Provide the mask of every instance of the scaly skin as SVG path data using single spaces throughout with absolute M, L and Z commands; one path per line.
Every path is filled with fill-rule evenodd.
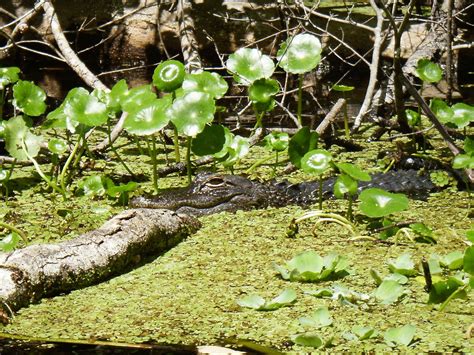
M 199 216 L 217 213 L 223 211 L 232 211 L 271 207 L 280 207 L 293 204 L 305 206 L 317 202 L 319 182 L 315 181 L 296 184 L 291 184 L 287 181 L 279 182 L 272 181 L 264 183 L 253 181 L 241 176 L 235 175 L 218 174 L 205 172 L 198 174 L 189 187 L 172 189 L 156 197 L 135 197 L 130 202 L 130 207 L 141 208 L 159 208 L 175 210 L 176 212 Z M 425 174 L 421 175 L 415 170 L 400 170 L 398 171 L 390 171 L 384 174 L 380 173 L 373 174 L 371 182 L 359 182 L 359 192 L 365 188 L 376 187 L 392 192 L 401 192 L 417 197 L 424 197 L 428 192 L 437 188 L 430 180 L 429 176 Z M 327 199 L 333 197 L 333 188 L 335 177 L 323 180 L 323 198 Z

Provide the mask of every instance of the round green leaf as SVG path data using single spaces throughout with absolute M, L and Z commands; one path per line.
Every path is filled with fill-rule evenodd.
M 236 301 L 238 305 L 242 307 L 255 309 L 259 309 L 265 305 L 265 300 L 261 296 L 254 294 L 252 294 L 244 297 Z
M 392 193 L 386 191 L 378 188 L 370 188 L 363 190 L 359 196 L 360 202 L 359 208 L 364 215 L 374 218 L 383 217 L 393 213 L 405 210 L 408 206 L 409 200 L 405 195 Z
M 205 125 L 213 121 L 215 110 L 215 102 L 211 95 L 203 92 L 199 92 L 190 92 L 175 100 L 172 105 L 167 111 L 173 123 L 176 127 L 179 133 L 183 134 L 190 137 L 194 137 L 204 129 Z
M 94 175 L 84 179 L 80 185 L 80 186 L 83 190 L 85 195 L 88 196 L 101 196 L 105 194 L 105 189 L 102 182 L 102 178 L 98 175 Z
M 453 112 L 453 116 L 450 121 L 455 124 L 458 128 L 462 129 L 470 124 L 470 122 L 474 122 L 474 106 L 471 106 L 464 103 L 457 103 L 450 107 Z
M 16 249 L 17 246 L 20 241 L 20 237 L 17 233 L 13 232 L 4 237 L 4 238 L 0 240 L 0 251 L 6 252 L 10 252 Z
M 19 76 L 20 70 L 18 67 L 3 67 L 5 68 L 0 68 L 0 90 L 4 90 L 7 85 L 17 82 L 19 80 Z
M 365 171 L 360 168 L 356 165 L 348 163 L 337 163 L 336 165 L 338 169 L 351 177 L 356 180 L 361 181 L 371 181 L 371 178 L 369 174 Z
M 104 124 L 108 118 L 106 107 L 104 103 L 100 102 L 97 97 L 91 95 L 85 90 L 76 90 L 67 100 L 64 107 L 64 114 L 73 121 L 75 121 L 90 127 Z M 74 89 L 70 91 L 73 92 Z
M 191 148 L 193 153 L 199 156 L 211 155 L 220 152 L 223 148 L 226 141 L 226 136 L 224 127 L 221 125 L 206 125 L 203 131 L 201 132 L 193 139 Z
M 355 195 L 357 193 L 358 185 L 357 181 L 352 178 L 351 176 L 343 174 L 342 174 L 338 176 L 334 185 L 334 194 L 337 198 L 341 199 L 342 198 L 347 194 L 351 195 Z
M 48 143 L 48 148 L 51 152 L 55 154 L 60 155 L 67 151 L 67 144 L 64 140 L 55 138 L 52 138 Z
M 452 109 L 443 101 L 440 99 L 434 98 L 436 99 L 432 99 L 430 103 L 430 107 L 434 114 L 436 115 L 440 122 L 445 123 L 451 123 L 454 113 Z
M 386 331 L 384 335 L 384 340 L 391 345 L 391 344 L 409 346 L 412 341 L 415 335 L 416 327 L 412 325 L 404 325 L 406 326 L 395 328 L 391 328 Z
M 180 62 L 175 60 L 168 60 L 159 64 L 154 71 L 152 79 L 153 79 L 153 83 L 159 90 L 167 92 L 171 92 L 177 89 L 182 85 L 185 75 L 185 69 L 184 65 Z
M 124 78 L 115 84 L 107 95 L 107 99 L 106 104 L 107 104 L 107 108 L 113 112 L 118 112 L 121 108 L 121 101 L 124 99 L 128 92 L 128 86 Z
M 280 48 L 277 53 L 277 59 L 280 67 L 281 67 L 287 72 L 298 74 L 302 74 L 310 71 L 318 65 L 321 59 L 321 54 L 322 48 L 319 39 L 315 36 L 308 33 L 299 34 L 289 39 L 285 42 L 281 44 Z
M 271 79 L 267 79 L 259 79 L 252 83 L 248 90 L 249 99 L 255 103 L 256 102 L 267 103 L 272 99 L 274 95 L 278 93 L 280 88 L 277 80 Z
M 227 153 L 228 155 L 226 159 L 222 164 L 227 167 L 235 165 L 242 158 L 249 153 L 250 145 L 248 139 L 237 135 L 233 137 L 231 142 L 227 149 Z
M 118 98 L 122 107 L 123 111 L 130 112 L 135 110 L 142 106 L 146 105 L 156 99 L 156 95 L 151 89 L 151 85 L 142 85 L 129 90 L 125 91 L 118 95 Z
M 31 133 L 22 116 L 15 116 L 8 121 L 5 126 L 5 145 L 6 149 L 12 157 L 22 161 L 29 160 L 28 156 L 35 158 L 39 152 L 42 141 L 42 137 Z
M 267 147 L 275 151 L 283 151 L 288 148 L 289 144 L 289 136 L 287 133 L 281 132 L 271 132 L 271 133 L 267 135 L 264 139 Z
M 473 155 L 463 154 L 460 154 L 456 155 L 453 161 L 452 167 L 455 169 L 466 169 L 464 168 L 470 169 L 474 169 L 474 157 Z
M 464 148 L 465 152 L 469 154 L 473 154 L 474 152 L 474 136 L 467 136 L 464 141 Z
M 378 287 L 375 293 L 375 298 L 382 304 L 391 304 L 397 301 L 404 294 L 404 290 L 402 285 L 397 282 L 393 280 L 384 280 Z
M 319 136 L 316 132 L 311 132 L 308 126 L 304 126 L 291 138 L 289 144 L 288 153 L 290 160 L 296 167 L 301 168 L 301 161 L 304 155 L 308 152 L 316 148 L 318 144 L 318 140 Z
M 200 73 L 187 74 L 182 84 L 182 88 L 184 92 L 197 91 L 201 91 L 210 94 L 213 98 L 218 99 L 224 96 L 228 89 L 228 85 L 226 81 L 218 74 L 214 72 L 208 72 L 204 71 Z
M 442 70 L 438 64 L 434 63 L 427 59 L 420 59 L 417 64 L 417 67 L 415 71 L 416 74 L 422 81 L 432 83 L 439 82 L 442 77 Z
M 130 133 L 141 136 L 154 134 L 164 128 L 169 122 L 169 118 L 166 110 L 170 107 L 172 100 L 171 96 L 168 95 L 162 98 L 154 100 L 130 112 L 126 118 L 124 124 L 124 128 Z
M 268 56 L 262 54 L 260 50 L 248 48 L 240 48 L 234 53 L 230 55 L 226 63 L 227 69 L 233 74 L 236 81 L 242 84 L 248 85 L 261 78 L 269 78 L 273 74 L 275 67 L 272 59 Z
M 44 113 L 46 109 L 45 101 L 46 97 L 44 90 L 39 87 L 32 82 L 28 81 L 23 81 L 19 80 L 13 87 L 13 105 L 18 109 L 23 112 L 27 115 L 32 116 L 38 116 Z
M 420 124 L 421 120 L 421 115 L 417 112 L 409 109 L 405 110 L 407 121 L 410 127 L 414 127 Z
M 317 149 L 309 152 L 305 154 L 301 161 L 301 167 L 304 172 L 319 175 L 323 173 L 330 167 L 330 163 L 332 160 L 331 154 L 327 151 L 322 149 Z
M 305 333 L 303 334 L 299 334 L 292 337 L 292 340 L 295 344 L 305 346 L 316 348 L 323 347 L 324 343 L 323 339 L 319 336 L 315 334 L 311 334 Z

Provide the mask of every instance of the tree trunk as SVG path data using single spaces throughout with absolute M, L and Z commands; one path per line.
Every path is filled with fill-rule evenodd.
M 100 228 L 73 239 L 56 244 L 47 244 L 33 245 L 8 253 L 0 253 L 0 319 L 10 315 L 13 311 L 45 297 L 55 295 L 101 282 L 113 276 L 124 272 L 139 263 L 143 256 L 158 254 L 177 244 L 186 236 L 196 231 L 200 226 L 199 220 L 186 215 L 179 215 L 169 210 L 131 209 L 123 212 L 109 220 Z

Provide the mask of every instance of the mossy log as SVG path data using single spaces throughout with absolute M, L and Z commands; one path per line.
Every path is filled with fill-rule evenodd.
M 143 256 L 157 255 L 177 244 L 200 227 L 199 221 L 192 217 L 166 210 L 132 209 L 123 212 L 110 219 L 100 228 L 82 235 L 74 239 L 54 244 L 33 245 L 8 253 L 0 253 L 0 319 L 3 308 L 3 319 L 13 311 L 46 297 L 59 294 L 98 283 L 123 272 L 138 264 Z

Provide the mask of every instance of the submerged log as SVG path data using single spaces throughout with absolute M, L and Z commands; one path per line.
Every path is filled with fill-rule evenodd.
M 100 228 L 82 235 L 74 239 L 55 244 L 32 245 L 9 253 L 0 253 L 0 316 L 10 315 L 14 311 L 44 297 L 55 295 L 98 283 L 128 270 L 139 262 L 143 256 L 155 255 L 168 249 L 177 244 L 200 227 L 199 221 L 192 217 L 165 210 L 131 209 L 123 212 L 109 220 Z

